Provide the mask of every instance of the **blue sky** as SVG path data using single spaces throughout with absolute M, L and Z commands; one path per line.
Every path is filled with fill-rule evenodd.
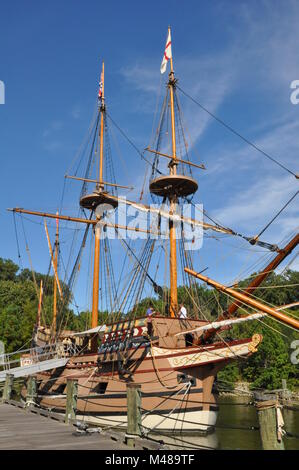
M 6 86 L 6 102 L 0 108 L 1 204 L 0 208 L 1 232 L 0 257 L 17 259 L 12 215 L 6 212 L 7 207 L 19 206 L 32 209 L 54 211 L 60 204 L 64 178 L 88 129 L 94 111 L 101 60 L 105 59 L 107 106 L 112 117 L 141 149 L 149 144 L 157 99 L 163 93 L 165 79 L 159 72 L 168 24 L 172 27 L 174 66 L 181 87 L 212 111 L 292 170 L 298 173 L 299 123 L 299 107 L 290 103 L 290 83 L 299 77 L 298 32 L 299 6 L 297 1 L 176 1 L 168 2 L 112 1 L 108 2 L 71 0 L 44 2 L 28 0 L 1 3 L 0 58 L 0 78 Z M 181 96 L 192 160 L 206 163 L 207 170 L 194 172 L 200 186 L 195 200 L 203 203 L 206 210 L 224 224 L 247 235 L 255 235 L 298 188 L 298 181 L 221 127 L 195 105 Z M 211 239 L 205 242 L 198 259 L 199 269 L 209 265 L 211 277 L 230 283 L 263 252 L 230 238 L 224 247 Z M 120 137 L 119 140 L 126 166 L 117 158 L 115 167 L 117 180 L 135 185 L 137 193 L 143 182 L 145 163 Z M 43 228 L 25 220 L 35 270 L 46 272 L 49 260 Z M 298 223 L 298 201 L 294 202 L 264 235 L 262 239 L 276 243 L 292 233 Z M 75 214 L 77 210 L 77 182 L 70 182 L 67 187 L 65 199 L 65 213 Z M 77 287 L 80 306 L 86 306 L 88 301 L 84 281 Z M 66 250 L 73 232 L 67 229 L 62 236 L 62 248 Z M 23 265 L 28 266 L 23 238 L 20 239 Z

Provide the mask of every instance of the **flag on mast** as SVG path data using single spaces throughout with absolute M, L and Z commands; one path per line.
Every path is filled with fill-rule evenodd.
M 170 58 L 172 58 L 171 39 L 171 34 L 170 29 L 169 27 L 168 34 L 165 49 L 161 65 L 160 69 L 161 73 L 162 74 L 166 72 L 167 64 Z
M 103 84 L 103 73 L 101 73 L 99 85 L 98 98 L 99 102 L 102 98 Z

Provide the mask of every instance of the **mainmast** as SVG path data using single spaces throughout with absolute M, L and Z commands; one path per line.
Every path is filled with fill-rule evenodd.
M 98 316 L 99 294 L 99 281 L 100 259 L 100 245 L 101 227 L 98 223 L 95 227 L 94 263 L 93 282 L 92 307 L 91 324 L 91 328 L 97 327 L 98 323 Z M 105 110 L 104 99 L 104 61 L 102 65 L 102 70 L 100 84 L 101 95 L 100 100 L 100 111 L 101 115 L 100 122 L 100 151 L 99 174 L 99 182 L 96 187 L 99 192 L 103 189 L 102 180 L 103 182 L 103 144 L 104 122 L 104 114 Z M 91 347 L 94 352 L 96 350 L 97 340 L 96 336 L 92 339 L 92 343 Z
M 174 222 L 170 220 L 169 225 L 170 251 L 170 315 L 174 317 L 178 307 L 177 292 L 177 265 L 176 242 L 176 230 Z M 174 89 L 175 83 L 172 54 L 170 60 L 170 64 L 171 70 L 169 76 L 169 80 L 168 85 L 170 93 L 171 115 L 172 141 L 172 161 L 170 162 L 169 169 L 170 175 L 176 175 L 177 171 L 176 166 L 177 166 L 176 157 L 176 140 L 175 123 L 174 100 Z M 169 197 L 170 207 L 170 213 L 174 214 L 177 201 L 177 196 L 171 193 Z M 169 36 L 170 34 L 170 26 L 169 28 Z
M 154 179 L 150 183 L 150 192 L 158 196 L 164 197 L 162 201 L 169 200 L 169 210 L 170 214 L 175 214 L 179 197 L 185 197 L 196 192 L 198 186 L 196 181 L 192 178 L 178 173 L 177 165 L 183 161 L 177 158 L 176 142 L 175 111 L 174 101 L 175 97 L 176 80 L 174 76 L 173 62 L 171 44 L 171 31 L 169 26 L 167 40 L 161 68 L 161 74 L 167 69 L 163 67 L 163 62 L 170 60 L 170 69 L 168 85 L 170 99 L 171 119 L 172 147 L 172 154 L 168 156 L 157 151 L 157 155 L 160 155 L 170 159 L 168 166 L 169 170 L 169 174 L 165 176 L 160 176 Z M 170 219 L 169 224 L 170 256 L 170 314 L 173 318 L 178 310 L 177 285 L 177 255 L 176 232 L 175 222 Z
M 99 224 L 95 228 L 95 236 L 94 259 L 93 288 L 92 307 L 91 328 L 95 328 L 98 324 L 98 314 L 99 292 L 99 280 L 100 258 L 100 241 L 101 229 Z M 104 101 L 104 61 L 102 65 L 101 83 L 100 88 L 102 85 L 102 92 L 100 104 L 100 111 L 101 115 L 100 124 L 100 151 L 99 174 L 99 182 L 97 185 L 97 190 L 100 191 L 102 190 L 103 172 L 103 144 L 104 122 L 104 114 L 105 110 Z

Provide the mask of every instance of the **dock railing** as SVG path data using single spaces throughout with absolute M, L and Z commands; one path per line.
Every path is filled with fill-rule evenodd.
M 15 369 L 17 367 L 22 367 L 35 364 L 44 361 L 52 359 L 58 359 L 62 358 L 69 357 L 75 354 L 75 349 L 73 344 L 65 344 L 60 342 L 58 343 L 54 343 L 40 347 L 31 348 L 18 350 L 10 353 L 5 353 L 0 355 L 0 371 L 5 371 L 8 373 L 11 369 Z

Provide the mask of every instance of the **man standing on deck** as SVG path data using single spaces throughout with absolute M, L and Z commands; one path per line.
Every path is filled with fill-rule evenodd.
M 179 314 L 178 315 L 180 319 L 186 319 L 187 317 L 187 312 L 186 308 L 185 308 L 183 303 L 181 303 L 180 306 Z

